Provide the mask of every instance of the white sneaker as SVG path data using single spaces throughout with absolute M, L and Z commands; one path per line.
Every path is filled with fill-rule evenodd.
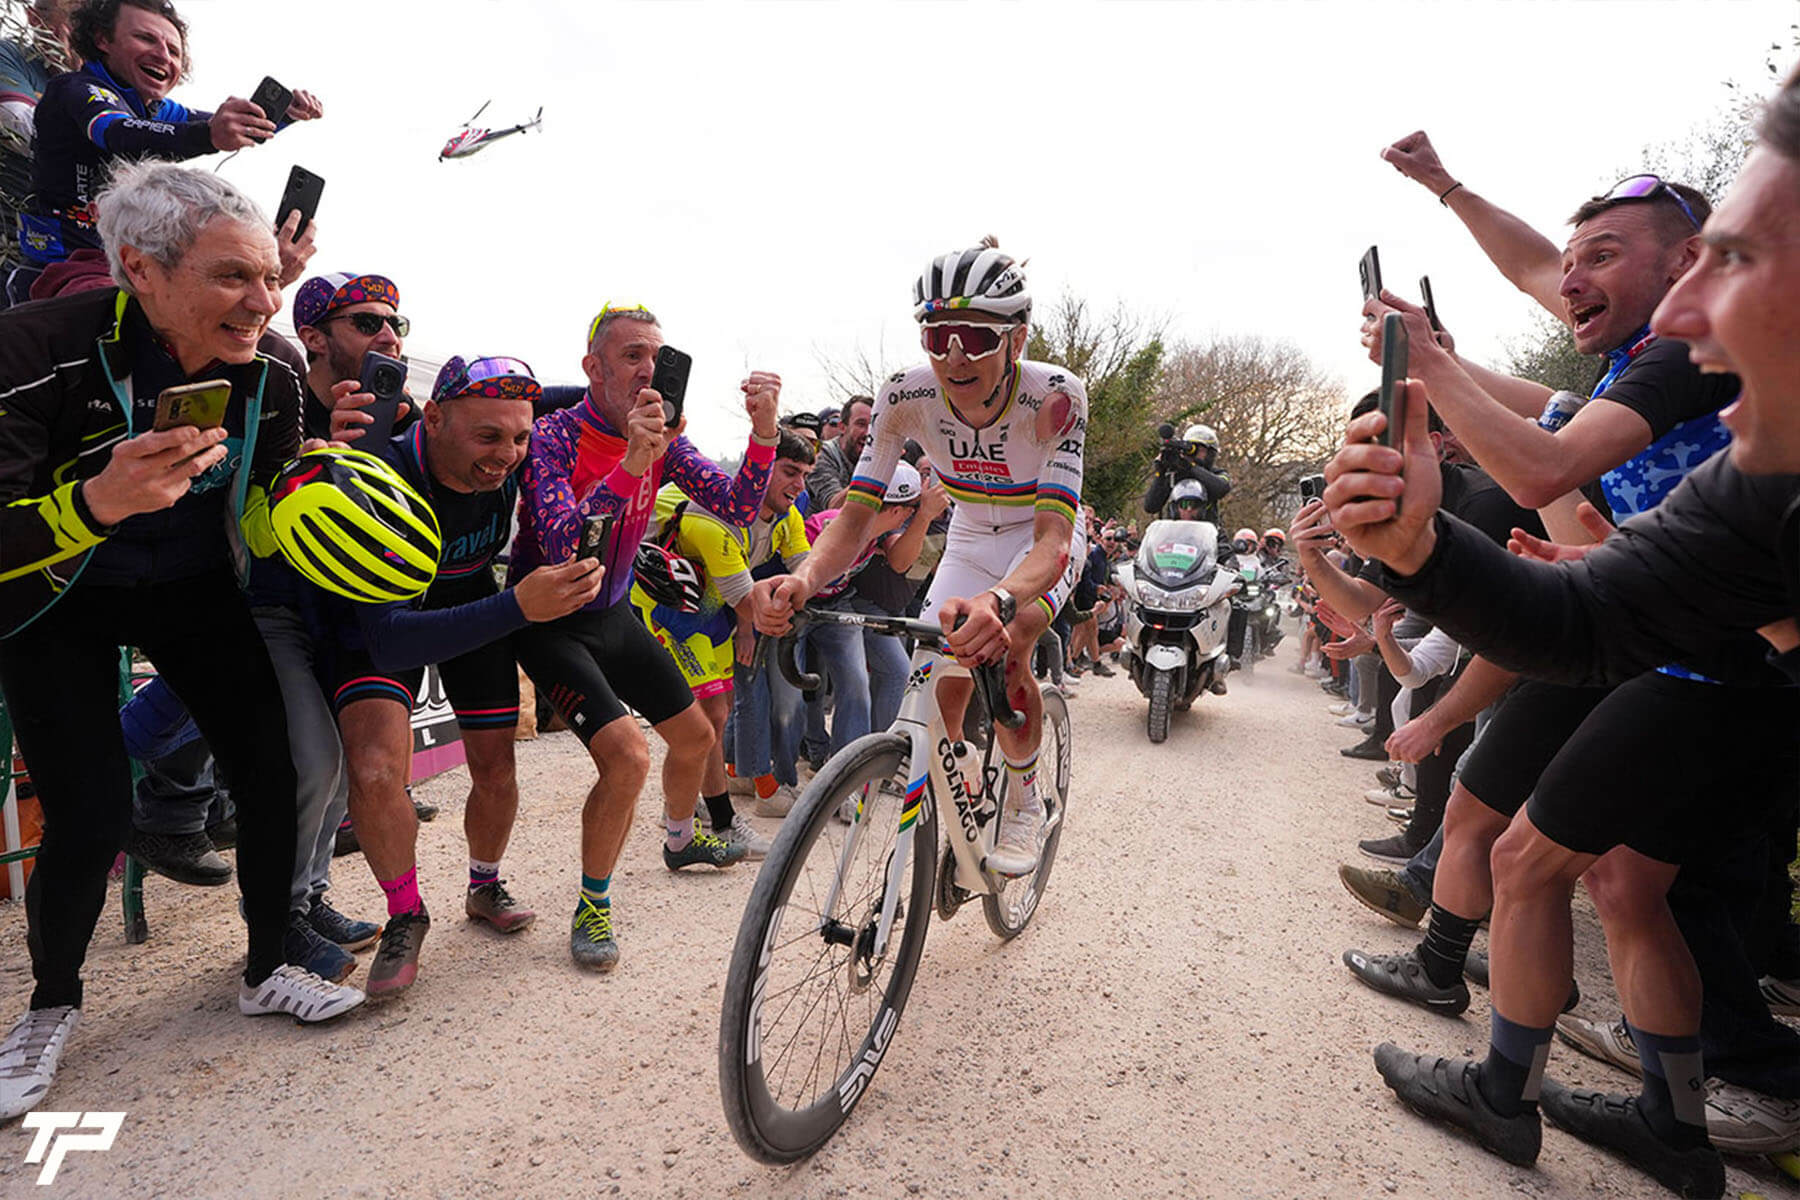
M 238 1004 L 241 1013 L 249 1016 L 288 1013 L 299 1023 L 317 1023 L 334 1018 L 362 1004 L 367 997 L 360 989 L 346 985 L 332 983 L 298 966 L 286 963 L 257 985 L 241 984 Z
M 798 798 L 793 788 L 785 784 L 778 784 L 776 789 L 769 797 L 757 799 L 754 810 L 756 815 L 766 817 L 785 817 Z
M 1348 714 L 1339 718 L 1334 724 L 1345 727 L 1365 727 L 1373 723 L 1375 714 L 1353 711 Z
M 1713 1078 L 1709 1080 L 1706 1117 L 1709 1138 L 1719 1150 L 1737 1153 L 1771 1153 L 1793 1148 L 1800 1139 L 1800 1101 L 1775 1098 Z
M 744 859 L 753 861 L 765 858 L 772 844 L 771 840 L 756 830 L 742 812 L 735 812 L 731 824 L 724 829 L 715 829 L 713 833 L 729 846 L 740 845 L 744 847 Z
M 1392 788 L 1378 788 L 1365 791 L 1364 797 L 1368 803 L 1382 807 L 1403 806 L 1410 806 L 1416 803 L 1417 797 L 1413 789 L 1402 783 Z
M 41 1102 L 51 1085 L 62 1052 L 80 1017 L 80 1009 L 72 1006 L 28 1010 L 0 1045 L 0 1120 L 6 1120 L 31 1110 Z
M 733 797 L 755 795 L 755 788 L 754 781 L 746 776 L 727 774 L 727 794 Z
M 1041 850 L 1043 831 L 1043 814 L 1041 806 L 1003 812 L 996 844 L 984 860 L 986 869 L 1000 876 L 1011 878 L 1028 874 L 1037 867 Z
M 1328 706 L 1327 711 L 1334 716 L 1345 716 L 1357 711 L 1353 703 L 1346 701 L 1342 701 Z

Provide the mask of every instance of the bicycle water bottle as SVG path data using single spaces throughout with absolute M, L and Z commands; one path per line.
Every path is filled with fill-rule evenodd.
M 1556 432 L 1566 425 L 1588 401 L 1588 397 L 1568 391 L 1557 391 L 1549 398 L 1537 420 L 1539 426 L 1552 432 Z

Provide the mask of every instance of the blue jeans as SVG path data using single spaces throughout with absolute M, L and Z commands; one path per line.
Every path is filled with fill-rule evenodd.
M 752 778 L 772 772 L 778 783 L 797 786 L 796 762 L 802 728 L 801 693 L 782 678 L 772 645 L 768 650 L 761 670 L 736 663 L 734 670 L 734 699 L 727 737 L 733 766 L 740 777 Z
M 908 656 L 896 638 L 844 626 L 820 623 L 809 626 L 805 634 L 810 669 L 821 672 L 830 679 L 837 707 L 832 720 L 829 747 L 831 754 L 872 730 L 888 728 L 896 717 L 910 669 Z M 881 615 L 881 610 L 857 596 L 833 602 L 832 608 Z

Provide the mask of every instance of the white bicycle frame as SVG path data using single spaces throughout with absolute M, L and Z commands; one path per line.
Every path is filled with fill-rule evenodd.
M 897 843 L 891 858 L 871 958 L 884 955 L 905 885 L 926 790 L 931 791 L 939 818 L 944 821 L 956 863 L 956 883 L 974 895 L 999 891 L 983 864 L 994 843 L 997 827 L 998 780 L 983 780 L 979 796 L 971 796 L 968 776 L 954 753 L 938 707 L 934 682 L 946 678 L 969 677 L 969 671 L 945 654 L 922 645 L 914 651 L 910 674 L 892 732 L 901 732 L 909 738 L 908 774 Z M 827 915 L 835 911 L 842 880 L 863 832 L 867 795 L 865 786 L 843 847 L 838 868 L 821 911 Z

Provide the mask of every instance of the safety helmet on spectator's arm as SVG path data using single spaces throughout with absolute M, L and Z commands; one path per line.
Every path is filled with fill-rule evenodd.
M 334 445 L 300 455 L 281 470 L 269 491 L 269 519 L 279 552 L 300 574 L 321 588 L 361 603 L 384 603 L 408 600 L 424 593 L 436 577 L 441 541 L 440 527 L 431 506 L 390 465 L 370 453 Z

